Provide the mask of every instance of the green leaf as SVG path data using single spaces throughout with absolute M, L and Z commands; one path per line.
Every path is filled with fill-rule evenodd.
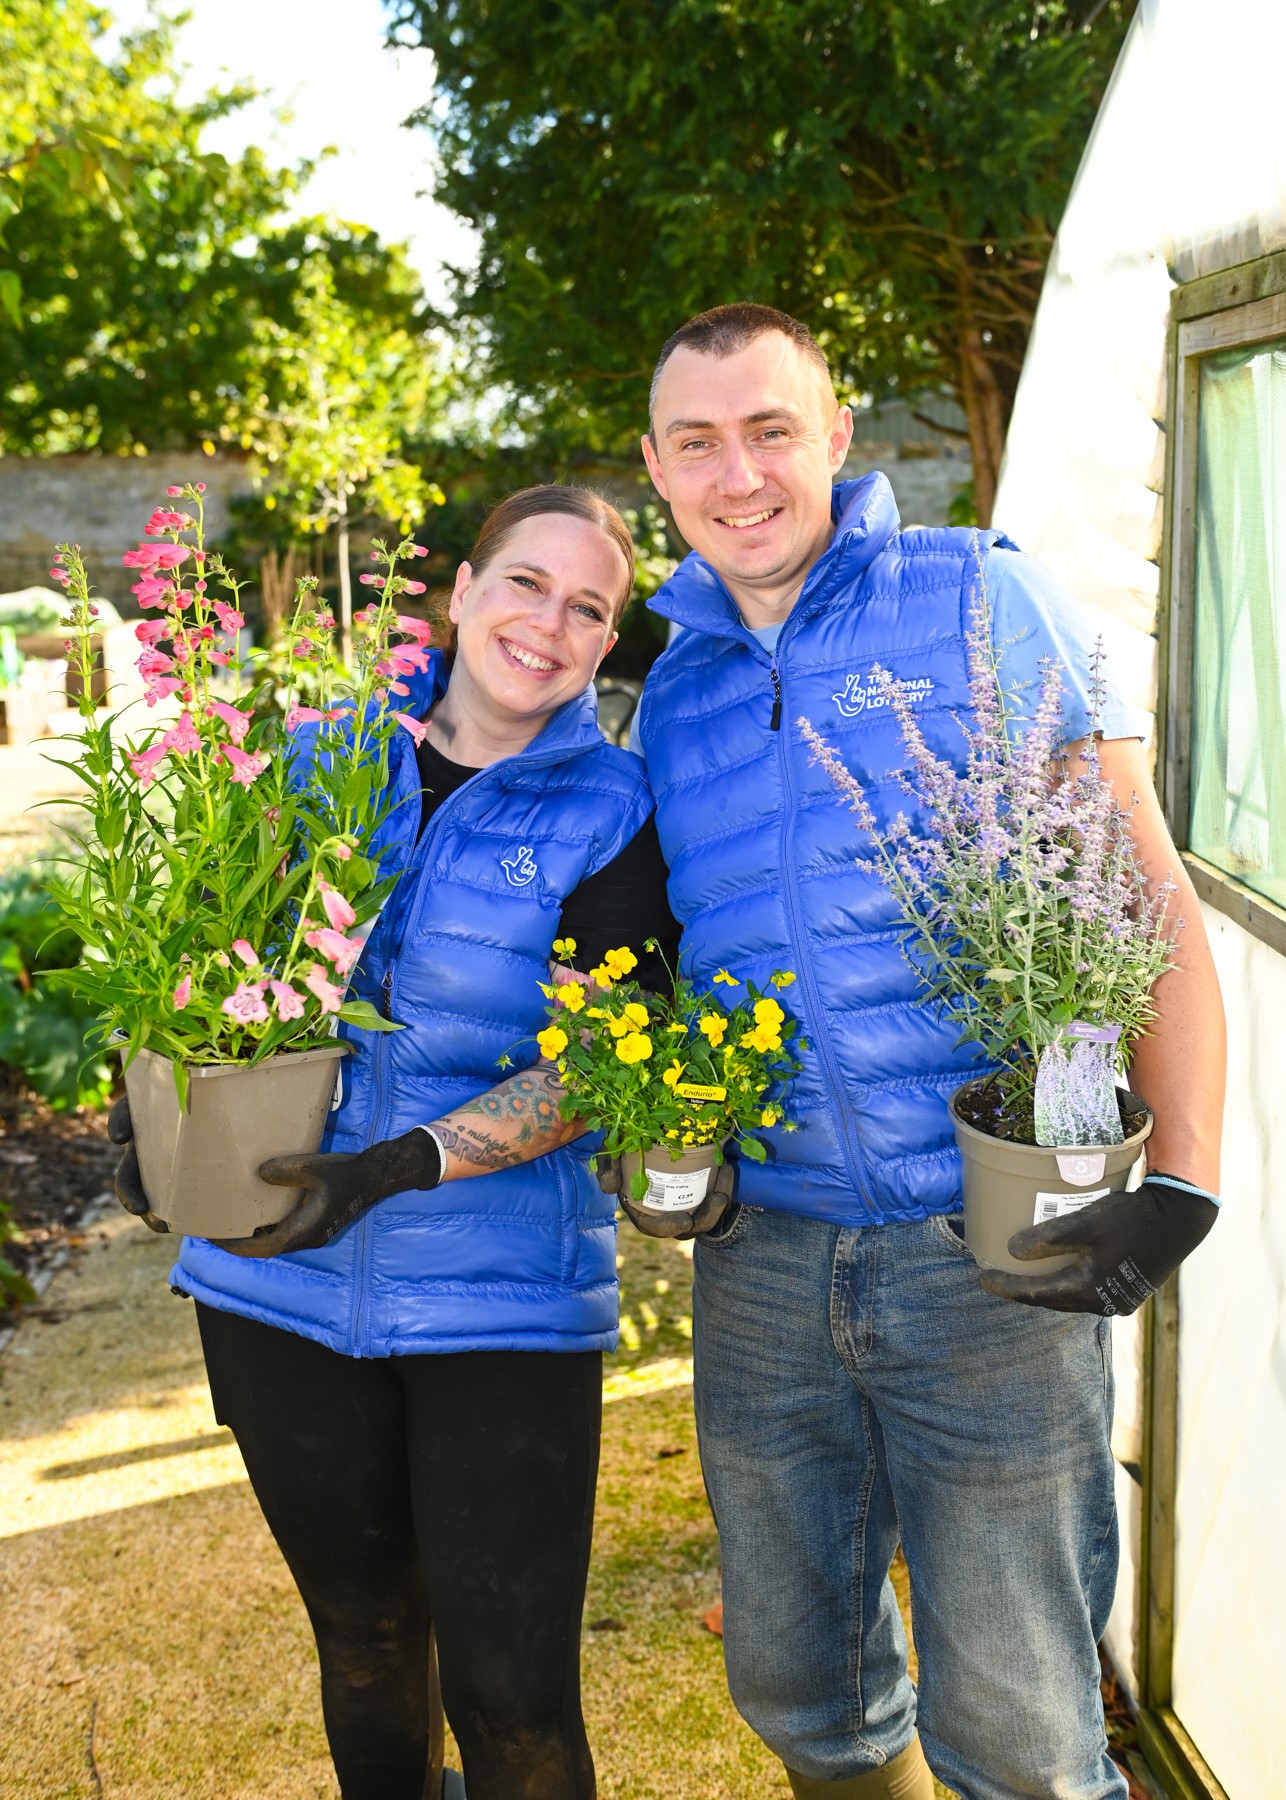
M 344 1001 L 339 1010 L 340 1019 L 361 1029 L 377 1032 L 389 1032 L 403 1029 L 402 1024 L 386 1018 L 368 1001 Z

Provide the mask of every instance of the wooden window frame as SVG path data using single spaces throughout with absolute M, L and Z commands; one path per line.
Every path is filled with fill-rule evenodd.
M 1191 711 L 1200 366 L 1202 357 L 1216 351 L 1286 337 L 1286 251 L 1175 287 L 1171 299 L 1167 344 L 1165 497 L 1160 589 L 1157 784 L 1170 829 L 1200 899 L 1279 952 L 1286 955 L 1286 910 L 1192 853 L 1189 846 Z M 1173 1800 L 1229 1800 L 1172 1707 L 1178 1411 L 1179 1298 L 1177 1276 L 1150 1300 L 1144 1329 L 1144 1414 L 1138 1663 L 1140 1744 L 1151 1769 Z

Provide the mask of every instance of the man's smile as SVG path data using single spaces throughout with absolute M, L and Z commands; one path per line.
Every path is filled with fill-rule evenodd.
M 765 509 L 752 514 L 742 516 L 722 515 L 716 516 L 718 523 L 736 530 L 745 530 L 765 523 L 777 516 L 785 509 L 780 506 Z

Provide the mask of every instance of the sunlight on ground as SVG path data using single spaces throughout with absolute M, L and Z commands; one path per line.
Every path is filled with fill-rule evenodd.
M 295 1588 L 258 1512 L 234 1446 L 210 1413 L 192 1305 L 168 1292 L 171 1247 L 121 1215 L 94 1229 L 76 1267 L 63 1271 L 46 1294 L 47 1320 L 28 1318 L 0 1363 L 0 1737 L 0 1792 L 14 1800 L 338 1800 L 322 1732 L 312 1640 Z M 619 1355 L 606 1360 L 603 1450 L 583 1652 L 585 1710 L 604 1800 L 789 1800 L 780 1766 L 730 1708 L 719 1642 L 700 1623 L 719 1593 L 718 1547 L 703 1490 L 692 1422 L 690 1264 L 681 1247 L 628 1233 L 621 1236 L 623 1311 L 631 1326 Z

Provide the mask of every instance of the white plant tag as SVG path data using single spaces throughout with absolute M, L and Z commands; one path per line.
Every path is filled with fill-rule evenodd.
M 1037 1225 L 1079 1210 L 1088 1205 L 1107 1196 L 1112 1191 L 1108 1188 L 1101 1188 L 1091 1192 L 1071 1194 L 1037 1192 L 1033 1224 Z
M 642 1200 L 636 1203 L 651 1210 L 666 1212 L 685 1210 L 696 1206 L 705 1198 L 709 1185 L 711 1170 L 703 1170 L 674 1172 L 648 1169 L 648 1189 Z

